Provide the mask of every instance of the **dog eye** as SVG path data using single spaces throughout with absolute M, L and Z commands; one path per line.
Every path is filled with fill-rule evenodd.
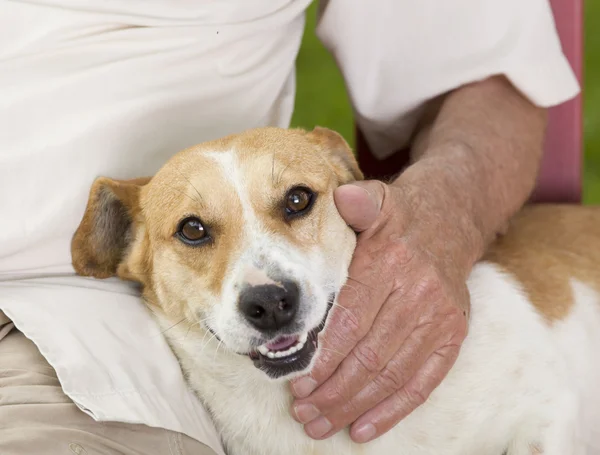
M 285 203 L 285 211 L 287 216 L 295 216 L 304 214 L 311 208 L 314 201 L 314 193 L 310 189 L 303 187 L 296 187 L 287 192 Z
M 192 245 L 197 245 L 203 242 L 209 238 L 208 234 L 206 229 L 198 218 L 194 217 L 190 217 L 183 220 L 180 224 L 177 232 L 177 236 L 185 243 Z

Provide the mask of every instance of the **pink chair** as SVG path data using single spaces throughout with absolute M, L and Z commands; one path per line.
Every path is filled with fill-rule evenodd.
M 580 94 L 574 99 L 550 110 L 545 152 L 541 170 L 533 200 L 537 202 L 581 202 L 582 194 L 583 125 L 582 116 L 582 98 Z M 564 51 L 580 82 L 582 81 L 583 54 L 583 0 L 551 0 L 553 11 Z
M 550 110 L 544 157 L 536 188 L 532 197 L 533 202 L 563 202 L 580 203 L 582 196 L 582 153 L 583 149 L 582 136 L 582 100 L 580 95 L 574 99 Z M 551 0 L 554 15 L 564 51 L 578 78 L 582 81 L 583 43 L 583 0 Z M 408 150 L 400 151 L 387 159 L 379 161 L 373 157 L 361 132 L 357 130 L 356 145 L 358 158 L 365 175 L 374 178 L 388 177 L 402 169 L 408 162 Z

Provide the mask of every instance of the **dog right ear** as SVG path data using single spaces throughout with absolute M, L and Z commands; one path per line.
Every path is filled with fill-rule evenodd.
M 91 188 L 86 209 L 81 222 L 73 237 L 71 244 L 72 262 L 76 272 L 80 275 L 98 278 L 105 278 L 117 275 L 119 266 L 125 259 L 129 248 L 135 237 L 135 225 L 141 221 L 141 212 L 139 202 L 141 188 L 150 181 L 150 177 L 130 180 L 113 180 L 105 177 L 101 177 L 95 180 Z
M 338 133 L 327 128 L 316 126 L 308 135 L 314 143 L 320 146 L 323 155 L 329 162 L 339 179 L 340 184 L 350 183 L 351 181 L 363 180 L 364 176 L 350 147 L 343 137 Z

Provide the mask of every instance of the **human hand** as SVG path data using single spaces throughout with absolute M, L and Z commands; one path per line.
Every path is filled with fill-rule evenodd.
M 305 432 L 314 439 L 325 439 L 351 424 L 350 436 L 357 443 L 367 442 L 385 433 L 422 403 L 447 374 L 456 359 L 467 330 L 469 295 L 465 283 L 470 269 L 461 258 L 452 258 L 446 247 L 457 242 L 446 214 L 443 200 L 438 210 L 431 201 L 424 201 L 413 187 L 394 184 L 388 185 L 378 181 L 364 181 L 338 187 L 335 194 L 335 201 L 341 216 L 358 234 L 357 247 L 350 267 L 348 280 L 338 297 L 338 303 L 331 311 L 326 328 L 319 337 L 320 351 L 310 375 L 292 381 L 292 393 L 296 398 L 292 414 L 296 420 L 305 425 Z

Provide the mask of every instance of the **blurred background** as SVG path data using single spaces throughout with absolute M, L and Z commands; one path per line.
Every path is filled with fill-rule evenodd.
M 343 80 L 332 58 L 322 45 L 315 35 L 316 2 L 308 9 L 307 24 L 302 46 L 297 63 L 297 88 L 296 109 L 291 125 L 311 128 L 316 125 L 326 126 L 340 132 L 353 147 L 354 137 L 352 111 L 347 97 Z M 585 8 L 585 58 L 584 81 L 584 143 L 585 147 L 584 166 L 584 203 L 600 203 L 600 33 L 592 31 L 600 25 L 600 0 L 587 0 Z

